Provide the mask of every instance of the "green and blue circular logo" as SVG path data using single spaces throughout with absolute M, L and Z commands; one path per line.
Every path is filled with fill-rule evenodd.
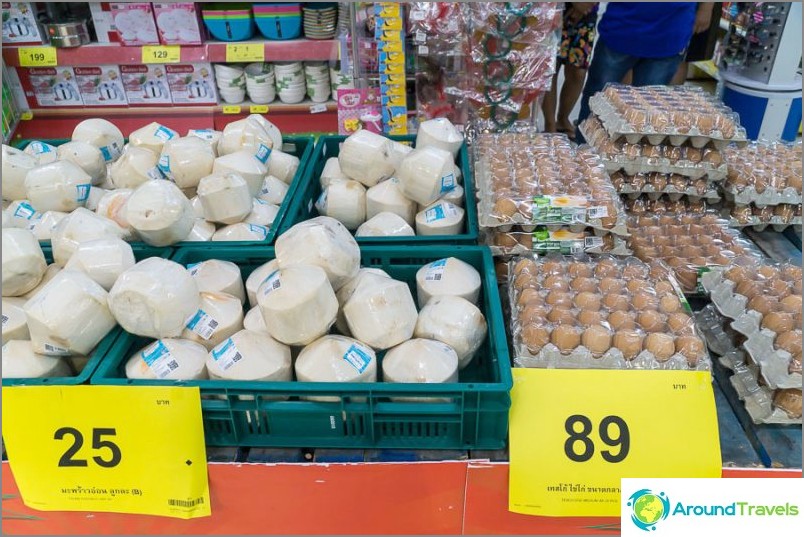
M 648 489 L 641 489 L 631 495 L 627 504 L 631 509 L 631 520 L 637 527 L 645 531 L 655 530 L 656 524 L 662 520 L 666 519 L 669 514 L 670 508 L 670 503 L 668 498 L 664 492 L 655 493 Z

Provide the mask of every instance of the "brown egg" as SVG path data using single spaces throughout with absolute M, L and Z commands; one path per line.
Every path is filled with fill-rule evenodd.
M 542 273 L 546 275 L 555 274 L 564 274 L 566 271 L 564 264 L 559 261 L 550 260 L 543 263 L 541 267 Z
M 548 313 L 548 309 L 542 306 L 536 305 L 527 305 L 523 311 L 519 315 L 519 322 L 524 325 L 533 323 L 541 325 L 545 323 Z
M 660 333 L 649 333 L 645 340 L 645 349 L 653 354 L 657 361 L 662 362 L 667 361 L 676 351 L 674 338 L 668 334 Z
M 594 355 L 599 356 L 605 353 L 611 347 L 612 337 L 611 333 L 604 327 L 600 325 L 593 325 L 585 329 L 582 336 L 582 344 Z
M 777 390 L 774 395 L 773 402 L 774 406 L 781 409 L 792 419 L 800 419 L 802 416 L 802 390 L 797 388 L 790 388 Z
M 616 277 L 619 273 L 619 269 L 616 263 L 609 259 L 602 259 L 597 265 L 594 270 L 594 274 L 599 278 L 610 277 Z
M 593 275 L 593 271 L 592 267 L 588 264 L 580 262 L 574 262 L 570 264 L 568 270 L 569 275 L 573 278 L 582 277 L 590 277 Z
M 788 281 L 802 280 L 802 271 L 801 267 L 796 266 L 787 264 L 782 267 L 782 274 L 784 278 Z
M 595 279 L 586 277 L 577 277 L 572 280 L 570 287 L 574 290 L 579 292 L 584 291 L 590 292 L 597 290 L 597 283 Z
M 597 324 L 601 324 L 606 319 L 603 313 L 599 311 L 581 310 L 583 311 L 578 312 L 577 318 L 579 323 L 584 326 L 589 326 Z
M 514 278 L 514 285 L 515 289 L 523 290 L 530 288 L 538 288 L 538 282 L 535 275 L 527 272 L 523 272 Z
M 763 265 L 756 271 L 759 275 L 766 279 L 775 279 L 780 277 L 781 273 L 779 269 L 775 267 L 768 265 Z
M 749 299 L 749 300 L 755 296 L 760 293 L 761 289 L 758 283 L 752 280 L 744 280 L 739 282 L 735 288 L 736 293 L 744 296 Z
M 620 350 L 626 360 L 631 360 L 637 356 L 642 350 L 644 336 L 636 330 L 627 329 L 625 330 L 618 330 L 615 334 L 613 340 L 613 346 Z
M 766 315 L 775 309 L 778 302 L 777 298 L 763 295 L 757 295 L 748 301 L 746 308 L 749 310 L 754 310 L 764 315 Z
M 602 298 L 599 294 L 592 292 L 584 291 L 577 294 L 574 301 L 574 302 L 577 307 L 583 310 L 594 311 L 600 310 Z
M 638 315 L 638 322 L 641 328 L 646 332 L 661 332 L 666 330 L 665 316 L 657 311 L 651 310 L 640 311 Z
M 789 352 L 792 356 L 796 356 L 802 354 L 802 331 L 798 329 L 785 332 L 777 335 L 775 342 L 776 348 Z
M 667 293 L 662 295 L 659 303 L 659 309 L 664 313 L 668 314 L 678 312 L 681 308 L 681 303 L 678 297 L 673 293 Z
M 615 311 L 619 310 L 626 311 L 629 309 L 629 299 L 627 296 L 618 294 L 608 293 L 603 298 L 603 304 L 611 311 Z
M 518 245 L 518 242 L 514 234 L 508 233 L 494 233 L 494 245 L 503 248 L 512 248 Z
M 702 340 L 696 336 L 680 336 L 675 341 L 675 351 L 685 356 L 688 364 L 693 368 L 699 361 L 705 357 L 705 346 Z
M 629 280 L 626 285 L 627 288 L 630 293 L 635 294 L 642 291 L 646 291 L 650 289 L 650 285 L 647 281 L 643 280 Z
M 729 280 L 734 282 L 738 282 L 742 281 L 746 279 L 749 273 L 747 269 L 741 266 L 735 266 L 725 271 L 725 277 Z
M 674 292 L 674 288 L 670 282 L 665 280 L 662 280 L 657 282 L 654 288 L 657 295 L 661 295 Z
M 576 315 L 573 311 L 568 309 L 554 308 L 548 313 L 547 318 L 550 322 L 556 324 L 564 324 L 575 325 L 577 320 Z
M 621 330 L 625 329 L 632 330 L 636 328 L 636 314 L 631 312 L 617 310 L 619 311 L 614 311 L 609 314 L 607 321 L 613 330 Z
M 558 325 L 553 331 L 551 337 L 551 341 L 562 353 L 567 354 L 569 353 L 580 345 L 581 335 L 581 331 L 576 327 L 568 325 Z
M 572 296 L 570 293 L 561 291 L 552 291 L 547 295 L 546 300 L 547 304 L 554 308 L 565 309 L 571 309 L 573 305 Z
M 516 202 L 509 198 L 502 198 L 497 200 L 492 210 L 492 214 L 502 221 L 509 221 L 518 211 L 518 206 Z
M 791 313 L 801 313 L 802 309 L 802 297 L 799 295 L 790 295 L 783 298 L 780 302 L 780 306 L 784 312 Z
M 668 315 L 667 324 L 672 332 L 677 335 L 692 335 L 694 331 L 694 321 L 690 316 L 682 312 L 677 312 Z
M 522 332 L 522 341 L 527 347 L 529 352 L 533 354 L 538 354 L 541 350 L 550 340 L 550 331 L 546 328 L 542 326 L 532 325 L 527 325 Z
M 604 293 L 618 293 L 622 291 L 625 286 L 625 282 L 624 280 L 608 277 L 607 277 L 600 280 L 599 287 L 600 291 Z
M 553 290 L 565 291 L 569 290 L 569 284 L 567 280 L 564 276 L 560 275 L 550 275 L 544 279 L 542 283 L 542 287 L 546 289 Z
M 520 259 L 514 266 L 514 274 L 518 276 L 524 272 L 535 275 L 538 274 L 538 266 L 533 259 Z
M 764 287 L 765 294 L 776 297 L 781 298 L 785 297 L 790 294 L 791 290 L 789 283 L 779 278 L 778 278 L 767 281 Z
M 794 323 L 794 318 L 792 314 L 773 311 L 763 316 L 761 327 L 766 328 L 778 334 L 788 332 L 793 329 Z
M 533 235 L 530 233 L 520 233 L 517 237 L 518 243 L 522 246 L 529 250 L 532 250 L 533 244 Z
M 517 303 L 518 309 L 522 310 L 527 306 L 531 304 L 536 306 L 540 306 L 544 304 L 544 300 L 536 289 L 528 288 L 522 291 L 519 295 L 517 299 Z
M 634 307 L 637 311 L 648 310 L 656 310 L 659 306 L 659 302 L 657 296 L 652 293 L 642 291 L 634 294 L 632 301 Z
M 624 280 L 639 279 L 643 279 L 647 278 L 649 271 L 647 267 L 641 264 L 631 263 L 624 267 L 622 272 L 622 276 Z

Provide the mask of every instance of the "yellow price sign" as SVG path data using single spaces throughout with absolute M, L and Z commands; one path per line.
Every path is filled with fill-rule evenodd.
M 19 65 L 23 67 L 49 67 L 58 65 L 56 48 L 48 46 L 40 47 L 20 47 L 18 50 Z
M 2 388 L 2 433 L 11 467 L 25 504 L 30 508 L 47 511 L 95 511 L 157 515 L 187 519 L 208 516 L 211 512 L 199 389 L 195 387 L 109 386 L 31 386 Z
M 226 62 L 261 62 L 265 60 L 265 51 L 263 43 L 230 43 L 226 45 Z
M 237 105 L 223 105 L 222 110 L 223 114 L 240 114 L 242 110 L 241 106 Z
M 147 45 L 142 47 L 142 64 L 158 64 L 179 63 L 181 58 L 181 47 L 177 45 L 157 46 Z
M 250 113 L 253 114 L 267 114 L 270 108 L 266 105 L 251 105 L 249 108 Z
M 514 382 L 510 415 L 510 451 L 509 510 L 517 513 L 545 516 L 620 516 L 621 478 L 651 478 L 674 477 L 705 478 L 720 477 L 722 468 L 717 419 L 711 376 L 708 372 L 688 371 L 641 371 L 528 369 L 513 369 Z
M 21 120 L 25 121 L 32 120 L 34 116 L 32 111 L 25 111 L 21 113 L 20 118 Z

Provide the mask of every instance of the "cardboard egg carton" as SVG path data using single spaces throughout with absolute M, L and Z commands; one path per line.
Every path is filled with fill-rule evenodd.
M 726 200 L 736 205 L 747 205 L 752 204 L 759 207 L 772 206 L 783 204 L 802 204 L 802 194 L 800 190 L 790 187 L 779 189 L 768 187 L 761 193 L 757 193 L 755 186 L 748 186 L 739 191 L 732 185 L 724 185 L 723 189 Z

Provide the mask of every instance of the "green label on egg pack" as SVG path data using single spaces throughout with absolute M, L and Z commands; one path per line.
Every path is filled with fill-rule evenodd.
M 532 211 L 532 222 L 537 223 L 545 224 L 552 223 L 586 223 L 586 208 L 588 201 L 586 198 L 575 196 L 536 196 L 533 198 Z

